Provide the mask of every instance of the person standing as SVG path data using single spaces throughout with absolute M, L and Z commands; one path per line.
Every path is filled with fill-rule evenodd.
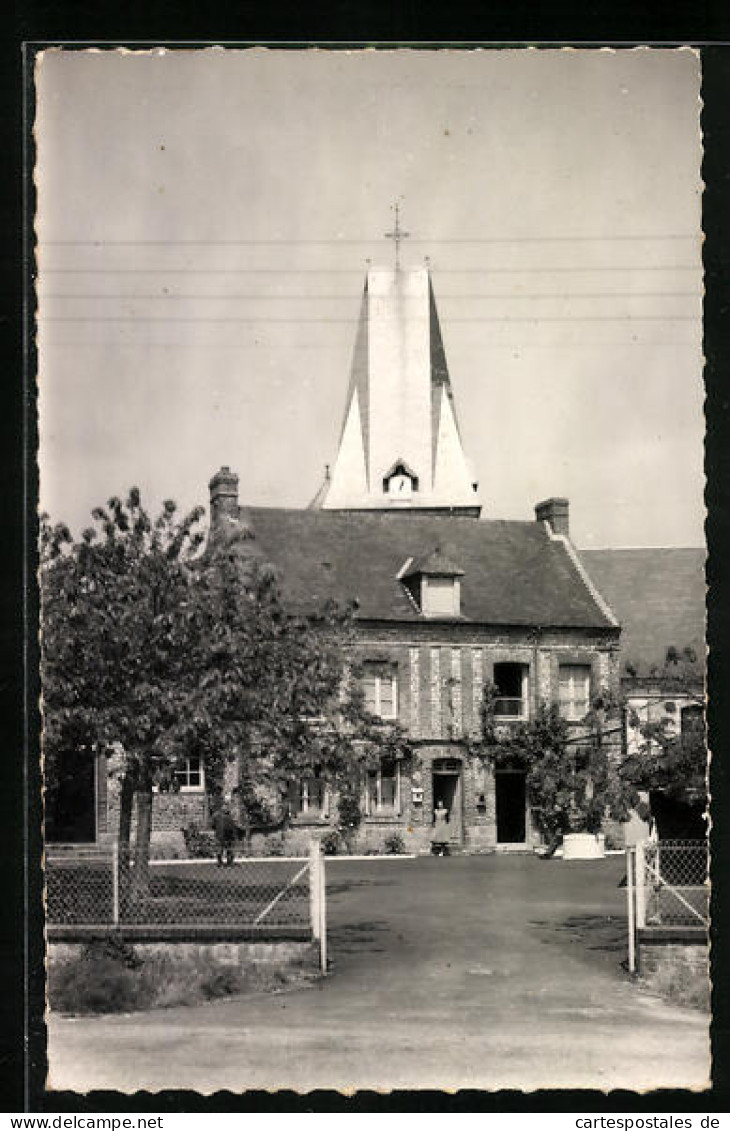
M 233 848 L 237 833 L 237 827 L 227 804 L 224 803 L 215 813 L 212 820 L 216 841 L 217 850 L 216 854 L 218 867 L 224 864 L 229 866 L 233 864 L 234 857 Z
M 447 854 L 448 850 L 449 835 L 450 831 L 448 825 L 449 812 L 444 805 L 443 800 L 439 800 L 434 812 L 434 825 L 431 836 L 432 850 L 436 855 L 443 856 Z

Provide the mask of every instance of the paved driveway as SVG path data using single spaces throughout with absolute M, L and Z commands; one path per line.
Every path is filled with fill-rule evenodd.
M 335 861 L 327 864 L 332 975 L 314 987 L 282 994 L 230 999 L 202 1006 L 99 1019 L 51 1018 L 50 1029 L 51 1086 L 77 1090 L 190 1088 L 202 1090 L 291 1087 L 302 1092 L 316 1088 L 498 1088 L 583 1087 L 639 1089 L 706 1086 L 709 1068 L 708 1022 L 702 1013 L 666 1004 L 630 984 L 620 964 L 625 956 L 625 898 L 620 857 L 590 863 L 494 856 L 407 860 Z

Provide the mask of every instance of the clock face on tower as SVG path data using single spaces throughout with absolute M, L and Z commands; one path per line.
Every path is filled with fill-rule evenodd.
M 392 476 L 389 481 L 388 486 L 389 494 L 394 497 L 402 499 L 411 497 L 413 489 L 413 484 L 411 479 L 407 474 L 400 473 Z
M 394 502 L 410 500 L 419 487 L 418 477 L 400 458 L 385 476 L 382 481 L 383 491 Z

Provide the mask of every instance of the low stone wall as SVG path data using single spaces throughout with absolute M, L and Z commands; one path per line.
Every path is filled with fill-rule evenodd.
M 702 1003 L 709 998 L 710 974 L 708 938 L 703 928 L 685 927 L 657 927 L 641 929 L 638 933 L 638 972 L 641 979 L 648 987 L 667 996 Z
M 140 959 L 162 956 L 181 958 L 207 957 L 217 964 L 242 968 L 253 963 L 260 964 L 272 963 L 279 967 L 291 964 L 308 964 L 317 965 L 319 958 L 318 948 L 309 941 L 286 939 L 274 941 L 195 941 L 177 940 L 130 942 Z M 80 958 L 88 943 L 80 941 L 52 941 L 48 943 L 47 955 L 49 962 L 59 964 Z

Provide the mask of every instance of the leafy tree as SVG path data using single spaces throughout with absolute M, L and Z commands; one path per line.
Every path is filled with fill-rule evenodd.
M 122 750 L 120 842 L 129 844 L 133 796 L 137 796 L 135 892 L 146 889 L 153 788 L 176 790 L 176 771 L 190 755 L 203 758 L 209 791 L 221 795 L 225 761 L 235 759 L 241 767 L 240 802 L 245 825 L 268 820 L 281 805 L 287 782 L 315 768 L 328 784 L 343 788 L 377 762 L 382 753 L 410 754 L 402 732 L 375 719 L 365 709 L 356 666 L 347 670 L 346 658 L 352 639 L 352 612 L 327 605 L 316 618 L 295 617 L 284 606 L 274 572 L 257 556 L 255 544 L 241 528 L 211 541 L 202 554 L 201 508 L 178 520 L 175 503 L 167 501 L 154 521 L 145 510 L 135 487 L 125 501 L 115 498 L 93 512 L 94 523 L 76 543 L 65 525 L 42 521 L 42 681 L 46 777 L 52 783 L 64 750 Z
M 525 770 L 529 801 L 539 828 L 550 849 L 554 851 L 566 833 L 579 831 L 598 832 L 607 816 L 624 820 L 636 798 L 636 793 L 631 783 L 622 779 L 617 772 L 618 752 L 616 738 L 619 732 L 620 703 L 606 691 L 596 697 L 589 712 L 578 727 L 573 727 L 562 717 L 556 704 L 541 703 L 532 718 L 513 725 L 500 727 L 493 711 L 497 696 L 494 685 L 486 684 L 484 691 L 481 713 L 481 737 L 476 749 L 495 767 Z
M 658 699 L 659 713 L 657 718 L 642 721 L 636 708 L 629 708 L 628 722 L 640 735 L 638 746 L 627 755 L 621 767 L 622 777 L 639 789 L 686 805 L 705 806 L 707 799 L 707 745 L 701 675 L 697 672 L 697 657 L 693 649 L 669 647 L 662 670 L 654 670 L 654 678 L 659 681 L 661 695 Z M 688 707 L 691 711 L 682 718 L 682 714 Z
M 41 520 L 41 546 L 43 743 L 47 783 L 53 784 L 64 751 L 85 749 L 91 755 L 114 744 L 122 750 L 120 840 L 128 846 L 134 793 L 139 794 L 137 879 L 145 880 L 152 787 L 174 781 L 175 760 L 169 739 L 188 703 L 193 681 L 184 647 L 190 580 L 189 563 L 203 545 L 199 509 L 178 520 L 175 503 L 167 501 L 154 522 L 143 507 L 138 489 L 133 488 L 124 502 L 115 496 L 92 512 L 93 523 L 76 543 L 64 523 L 51 525 L 46 515 Z

